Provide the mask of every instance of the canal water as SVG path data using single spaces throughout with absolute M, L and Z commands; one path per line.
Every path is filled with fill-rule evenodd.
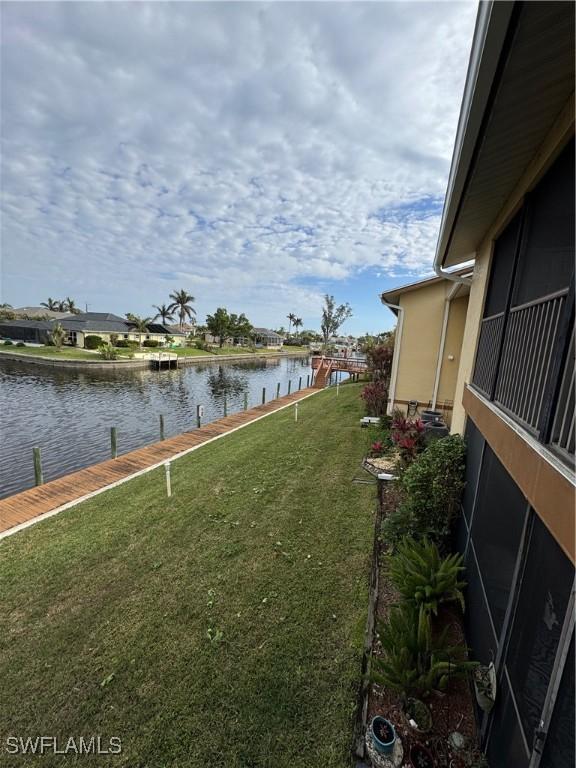
M 192 364 L 168 371 L 136 370 L 73 371 L 61 368 L 38 367 L 11 361 L 0 361 L 0 497 L 34 486 L 32 447 L 41 446 L 45 482 L 110 457 L 110 428 L 115 425 L 118 436 L 118 455 L 159 440 L 159 415 L 164 415 L 166 437 L 196 428 L 196 405 L 204 406 L 203 424 L 223 417 L 225 398 L 229 414 L 242 410 L 246 393 L 249 407 L 261 404 L 264 386 L 267 400 L 274 399 L 278 382 L 281 396 L 287 394 L 289 380 L 293 391 L 298 389 L 300 376 L 303 388 L 311 371 L 309 358 L 283 357 L 222 363 Z

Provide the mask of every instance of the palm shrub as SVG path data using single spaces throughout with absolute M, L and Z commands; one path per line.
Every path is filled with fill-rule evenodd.
M 404 603 L 391 609 L 387 624 L 380 629 L 380 637 L 383 654 L 373 658 L 370 676 L 373 682 L 400 693 L 404 699 L 412 697 L 419 698 L 425 697 L 434 691 L 444 691 L 452 677 L 461 676 L 477 666 L 476 662 L 471 662 L 466 659 L 467 648 L 462 645 L 450 645 L 447 638 L 449 627 L 445 628 L 437 638 L 433 638 L 430 621 L 420 622 L 414 606 L 408 603 Z
M 112 343 L 104 343 L 99 346 L 98 351 L 101 358 L 105 360 L 116 360 L 118 357 L 118 352 Z
M 413 606 L 418 612 L 420 621 L 437 615 L 439 606 L 443 603 L 458 602 L 463 612 L 465 607 L 463 592 L 466 582 L 459 578 L 464 569 L 462 556 L 457 553 L 442 558 L 437 545 L 426 538 L 419 542 L 409 538 L 404 540 L 398 545 L 396 553 L 389 557 L 387 573 L 405 602 Z

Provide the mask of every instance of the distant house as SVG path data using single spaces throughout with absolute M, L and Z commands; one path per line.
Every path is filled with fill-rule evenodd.
M 13 309 L 10 311 L 18 319 L 36 319 L 40 320 L 45 319 L 61 319 L 73 316 L 73 313 L 50 310 L 41 306 L 27 306 Z
M 185 344 L 186 334 L 173 331 L 160 323 L 149 323 L 146 333 L 139 333 L 132 322 L 126 319 L 111 313 L 88 312 L 79 314 L 68 314 L 61 319 L 41 320 L 8 320 L 0 322 L 0 335 L 6 338 L 34 343 L 46 343 L 55 324 L 60 323 L 66 332 L 65 344 L 80 347 L 85 347 L 86 336 L 98 336 L 104 342 L 110 342 L 113 338 L 117 340 L 134 341 L 156 340 L 160 346 L 166 344 L 167 337 L 171 338 L 173 344 L 181 345 Z
M 274 331 L 266 328 L 255 328 L 252 329 L 252 337 L 256 347 L 263 347 L 277 349 L 281 349 L 283 344 L 283 337 Z
M 453 282 L 448 279 L 435 276 L 427 279 L 390 290 L 381 295 L 381 300 L 398 318 L 390 385 L 389 414 L 395 409 L 405 410 L 409 403 L 415 403 L 420 408 L 438 408 L 443 410 L 449 424 L 454 401 L 470 288 L 467 284 Z M 465 269 L 455 273 L 461 275 L 467 273 Z

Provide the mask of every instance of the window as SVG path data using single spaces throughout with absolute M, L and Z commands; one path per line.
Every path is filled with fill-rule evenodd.
M 503 625 L 527 511 L 527 503 L 521 492 L 488 445 L 486 445 L 484 454 L 477 500 L 471 531 L 472 538 L 491 614 L 496 630 L 500 635 Z
M 534 514 L 533 525 L 514 618 L 506 664 L 516 698 L 527 740 L 531 742 L 534 731 L 539 725 L 563 625 L 574 577 L 574 571 L 570 562 L 538 516 Z

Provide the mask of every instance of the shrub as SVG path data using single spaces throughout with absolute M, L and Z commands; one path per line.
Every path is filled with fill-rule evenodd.
M 418 419 L 414 420 L 407 418 L 399 411 L 395 413 L 391 423 L 391 437 L 399 452 L 402 463 L 406 465 L 412 462 L 416 457 L 425 448 L 424 437 L 424 425 L 422 421 Z
M 464 612 L 464 599 L 462 591 L 466 583 L 459 578 L 464 569 L 461 554 L 454 554 L 441 558 L 437 545 L 425 538 L 420 542 L 407 538 L 398 545 L 397 552 L 388 559 L 388 575 L 404 601 L 426 616 L 437 615 L 439 604 L 457 600 Z
M 413 606 L 404 604 L 391 608 L 387 625 L 381 627 L 380 633 L 383 655 L 373 658 L 371 676 L 373 681 L 390 689 L 400 692 L 405 699 L 411 697 L 422 698 L 435 690 L 444 692 L 451 677 L 462 675 L 477 666 L 475 662 L 466 661 L 466 647 L 462 645 L 449 645 L 447 638 L 449 626 L 434 640 L 429 621 L 419 622 L 418 615 Z
M 21 348 L 26 346 L 26 344 L 22 341 L 18 341 L 20 342 L 17 342 L 16 346 Z
M 97 335 L 88 335 L 85 337 L 84 344 L 85 348 L 91 350 L 95 350 L 99 348 L 102 344 L 102 338 Z
M 461 495 L 464 487 L 465 447 L 463 440 L 459 435 L 452 435 L 435 441 L 413 461 L 403 474 L 400 482 L 406 498 L 401 505 L 405 513 L 409 514 L 413 521 L 412 532 L 419 538 L 428 535 L 432 540 L 441 545 L 445 542 L 450 532 L 452 522 L 458 511 Z
M 393 349 L 385 345 L 377 345 L 369 348 L 366 353 L 368 368 L 374 381 L 382 381 L 387 388 L 390 382 L 393 354 Z
M 195 341 L 195 348 L 200 350 L 207 351 L 207 352 L 211 350 L 209 343 L 205 341 L 199 339 Z
M 104 343 L 98 347 L 98 351 L 101 357 L 106 360 L 116 360 L 118 357 L 118 352 L 114 346 L 110 343 Z
M 146 347 L 150 348 L 154 348 L 158 347 L 160 343 L 158 340 L 154 339 L 145 339 L 143 342 L 143 346 Z
M 379 417 L 385 416 L 388 402 L 388 389 L 386 384 L 380 381 L 376 381 L 366 385 L 361 392 L 361 396 L 364 401 L 366 411 L 368 416 Z
M 8 340 L 4 341 L 4 346 L 13 346 L 13 340 L 12 342 L 9 338 Z
M 115 346 L 118 348 L 128 348 L 129 346 L 129 341 L 125 339 L 120 339 L 115 342 Z
M 110 342 L 113 346 L 117 346 L 118 338 L 119 338 L 117 333 L 111 333 L 110 336 Z

